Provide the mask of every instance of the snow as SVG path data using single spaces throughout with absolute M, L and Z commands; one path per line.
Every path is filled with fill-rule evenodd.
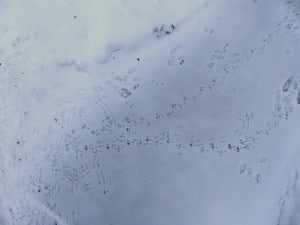
M 0 5 L 0 70 L 1 74 L 0 91 L 0 163 L 1 183 L 0 188 L 1 224 L 90 225 L 199 225 L 295 225 L 300 224 L 299 207 L 299 121 L 300 78 L 298 60 L 299 46 L 299 1 L 265 0 L 184 1 L 174 0 L 114 0 L 110 1 L 82 0 L 71 1 L 1 0 Z

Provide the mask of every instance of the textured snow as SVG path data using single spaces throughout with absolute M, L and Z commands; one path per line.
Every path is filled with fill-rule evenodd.
M 299 179 L 300 119 L 299 24 L 300 2 L 291 0 L 225 0 L 221 1 L 189 0 L 149 0 L 145 1 L 131 0 L 63 0 L 0 0 L 0 118 L 1 122 L 0 135 L 0 224 L 7 225 L 171 225 L 300 225 L 300 194 Z

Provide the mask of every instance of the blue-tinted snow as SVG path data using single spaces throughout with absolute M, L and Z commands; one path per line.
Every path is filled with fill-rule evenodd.
M 300 2 L 291 0 L 243 0 L 206 1 L 152 0 L 147 1 L 129 0 L 101 1 L 91 0 L 48 0 L 1 0 L 0 5 L 0 117 L 1 121 L 0 138 L 0 193 L 1 215 L 0 224 L 77 225 L 249 225 L 300 225 L 299 148 L 300 119 L 299 26 Z

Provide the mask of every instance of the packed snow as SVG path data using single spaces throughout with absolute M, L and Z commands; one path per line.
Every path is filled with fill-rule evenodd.
M 0 0 L 0 121 L 0 225 L 197 225 L 300 225 L 300 157 L 300 34 L 299 30 L 300 0 L 149 0 L 145 1 L 131 0 Z

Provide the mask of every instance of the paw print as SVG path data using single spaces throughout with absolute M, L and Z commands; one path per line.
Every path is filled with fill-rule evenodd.
M 175 31 L 175 25 L 172 24 L 168 26 L 162 25 L 160 28 L 156 27 L 153 29 L 153 34 L 159 39 L 164 36 L 169 35 Z
M 181 43 L 180 45 L 178 45 L 171 49 L 169 53 L 168 64 L 170 66 L 174 65 L 176 63 L 181 66 L 184 65 L 185 61 L 185 57 L 182 55 L 178 55 L 177 53 L 180 49 L 182 47 Z

